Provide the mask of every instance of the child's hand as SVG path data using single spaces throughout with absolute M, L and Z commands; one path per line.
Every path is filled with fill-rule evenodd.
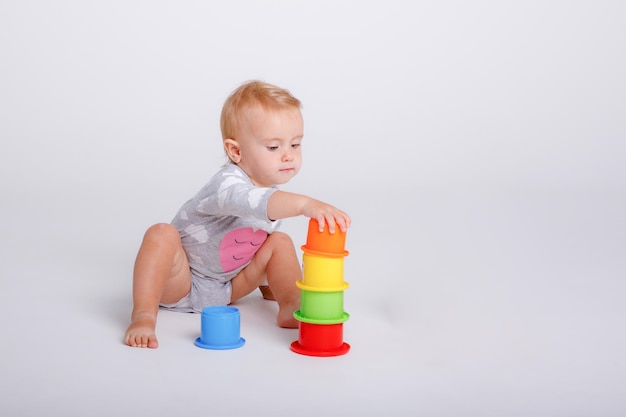
M 319 222 L 320 232 L 324 231 L 325 224 L 327 223 L 330 233 L 334 233 L 337 224 L 342 232 L 346 232 L 351 222 L 350 217 L 344 212 L 331 205 L 304 195 L 277 190 L 271 196 L 268 202 L 268 217 L 273 220 L 302 215 L 315 219 Z
M 319 225 L 319 231 L 324 232 L 325 223 L 327 223 L 331 234 L 335 232 L 337 224 L 342 232 L 346 232 L 351 222 L 350 217 L 344 212 L 335 207 L 320 201 L 312 199 L 310 199 L 303 207 L 303 215 L 316 219 Z

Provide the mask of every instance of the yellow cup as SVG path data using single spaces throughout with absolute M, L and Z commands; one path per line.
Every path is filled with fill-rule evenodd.
M 303 278 L 302 283 L 305 287 L 325 289 L 342 288 L 345 286 L 344 277 L 344 256 L 333 257 L 321 256 L 305 251 L 303 252 Z

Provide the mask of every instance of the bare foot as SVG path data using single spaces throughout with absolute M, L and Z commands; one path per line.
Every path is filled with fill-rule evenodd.
M 142 315 L 133 319 L 127 331 L 124 339 L 126 344 L 132 347 L 153 348 L 158 348 L 158 341 L 155 334 L 156 318 L 150 315 Z
M 281 305 L 279 305 L 279 311 L 277 317 L 277 323 L 279 327 L 288 328 L 298 328 L 298 321 L 294 318 L 293 313 L 299 309 L 300 301 L 298 299 L 293 302 L 289 303 L 284 303 Z
M 276 299 L 273 294 L 269 286 L 267 285 L 262 285 L 260 286 L 259 287 L 260 292 L 261 291 L 263 298 L 267 300 L 276 301 Z

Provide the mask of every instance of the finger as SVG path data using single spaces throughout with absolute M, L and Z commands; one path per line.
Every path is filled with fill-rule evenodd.
M 345 226 L 345 229 L 341 229 L 345 232 L 350 227 L 351 223 L 351 219 L 347 214 L 343 213 L 344 217 L 343 218 Z
M 335 234 L 335 227 L 336 225 L 335 218 L 333 215 L 329 215 L 326 220 L 328 224 L 329 229 L 329 233 L 333 234 L 334 232 Z
M 317 222 L 318 222 L 319 231 L 321 234 L 324 230 L 325 223 L 325 219 L 323 215 L 319 215 L 321 216 L 316 217 Z
M 340 230 L 345 233 L 347 230 L 349 225 L 345 218 L 343 217 L 338 217 L 337 221 L 336 222 L 339 226 Z
M 350 224 L 350 219 L 348 215 L 339 209 L 334 215 L 333 220 L 335 224 L 335 225 L 339 226 L 340 231 L 345 233 L 347 230 Z

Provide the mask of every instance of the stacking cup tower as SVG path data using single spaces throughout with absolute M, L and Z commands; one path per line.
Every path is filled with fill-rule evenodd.
M 344 311 L 343 304 L 344 291 L 350 285 L 344 281 L 344 259 L 349 253 L 345 248 L 346 233 L 337 228 L 331 235 L 326 224 L 323 232 L 319 232 L 319 223 L 314 219 L 310 219 L 308 229 L 306 245 L 302 246 L 303 254 L 303 278 L 295 284 L 301 289 L 301 298 L 300 309 L 294 313 L 294 317 L 299 321 L 299 338 L 291 344 L 291 349 L 296 353 L 312 356 L 337 356 L 346 354 L 351 346 L 343 341 L 343 323 L 349 318 L 349 314 Z

